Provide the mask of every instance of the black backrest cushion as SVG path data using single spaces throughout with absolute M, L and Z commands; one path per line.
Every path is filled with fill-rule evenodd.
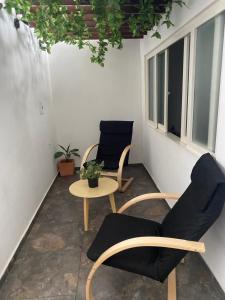
M 161 236 L 168 237 L 177 238 L 195 241 L 198 241 L 216 220 L 222 210 L 225 200 L 225 177 L 215 161 L 210 154 L 204 154 L 194 166 L 191 177 L 192 182 L 165 218 L 162 224 L 162 229 Z M 185 255 L 185 251 L 161 248 L 156 263 L 157 272 L 160 280 L 163 281 Z
M 213 157 L 208 153 L 202 156 L 197 162 L 194 167 L 191 174 L 191 179 L 193 186 L 197 188 L 195 189 L 201 190 L 201 196 L 199 196 L 198 200 L 199 201 L 195 202 L 195 205 L 204 210 L 205 206 L 207 206 L 208 202 L 218 185 L 218 184 L 223 183 L 225 182 L 225 176 L 220 169 Z
M 100 138 L 98 150 L 96 159 L 100 161 L 104 161 L 104 167 L 108 169 L 117 169 L 119 165 L 119 160 L 122 153 L 124 149 L 127 145 L 131 144 L 133 128 L 133 121 L 100 121 L 100 129 L 101 133 Z M 128 163 L 129 153 L 125 160 L 125 165 L 129 164 Z

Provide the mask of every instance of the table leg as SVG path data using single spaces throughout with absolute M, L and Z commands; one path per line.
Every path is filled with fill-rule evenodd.
M 109 197 L 110 202 L 113 213 L 116 213 L 116 209 L 115 200 L 114 194 L 110 194 Z
M 84 230 L 87 231 L 88 231 L 88 227 L 89 211 L 89 199 L 85 198 L 83 199 L 84 209 Z

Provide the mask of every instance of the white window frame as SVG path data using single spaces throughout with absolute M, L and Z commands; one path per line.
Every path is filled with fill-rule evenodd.
M 188 122 L 187 118 L 188 104 L 188 94 L 189 80 L 189 76 L 190 56 L 190 34 L 184 37 L 184 50 L 183 69 L 183 79 L 182 98 L 182 102 L 181 121 L 181 142 L 185 143 L 186 144 L 188 140 Z
M 156 95 L 156 59 L 155 55 L 149 55 L 145 57 L 145 119 L 148 124 L 154 129 L 157 129 L 157 116 L 156 111 L 157 113 L 156 104 L 157 106 Z M 149 60 L 153 58 L 154 60 L 154 97 L 153 102 L 154 100 L 154 105 L 153 120 L 150 120 L 149 117 L 150 108 L 149 107 Z
M 155 79 L 156 85 L 156 105 L 157 111 L 156 109 L 157 117 L 156 119 L 157 123 L 157 128 L 166 133 L 167 132 L 168 116 L 168 49 L 165 49 L 157 54 L 155 57 L 156 57 L 156 75 Z M 164 97 L 164 117 L 163 124 L 159 123 L 158 120 L 158 71 L 158 57 L 161 53 L 165 53 L 165 70 L 164 68 L 165 76 Z
M 218 0 L 218 1 L 209 5 L 205 10 L 201 12 L 187 23 L 166 39 L 145 56 L 145 67 L 147 64 L 149 59 L 157 56 L 160 52 L 166 51 L 166 79 L 167 85 L 165 91 L 164 120 L 164 126 L 163 126 L 157 122 L 157 103 L 155 103 L 156 117 L 154 122 L 148 120 L 148 114 L 147 117 L 148 123 L 155 129 L 157 128 L 166 134 L 168 126 L 168 52 L 168 48 L 179 40 L 184 38 L 184 61 L 183 88 L 181 122 L 181 133 L 180 142 L 186 145 L 191 151 L 204 153 L 205 152 L 211 152 L 207 147 L 200 146 L 192 142 L 193 115 L 194 97 L 195 69 L 196 47 L 197 29 L 206 22 L 215 17 L 224 11 L 225 11 L 225 4 L 224 0 Z M 146 97 L 146 104 L 145 109 L 147 113 L 149 108 L 148 96 Z M 145 79 L 145 91 L 148 89 L 148 83 Z M 156 84 L 157 77 L 155 77 L 155 86 Z M 155 63 L 155 72 L 156 70 L 156 61 Z M 147 74 L 145 70 L 145 78 Z M 187 63 L 189 59 L 189 66 Z M 225 52 L 224 48 L 222 52 Z M 220 103 L 220 96 L 219 101 Z
M 154 98 L 154 121 L 148 120 L 150 125 L 154 128 L 158 128 L 161 132 L 168 133 L 168 87 L 169 57 L 169 47 L 163 50 L 153 54 L 146 58 L 147 64 L 147 71 L 148 73 L 148 63 L 150 59 L 154 58 Z M 188 79 L 189 75 L 188 73 L 189 63 L 189 35 L 184 37 L 183 36 L 184 42 L 184 55 L 183 78 L 182 108 L 181 117 L 181 141 L 186 142 L 186 127 L 187 120 L 186 122 L 187 99 Z M 164 124 L 158 123 L 158 94 L 157 96 L 158 84 L 157 63 L 159 54 L 163 53 L 165 51 L 165 78 L 164 101 Z M 146 86 L 147 90 L 146 94 L 148 99 L 149 91 L 149 78 L 147 74 Z M 146 110 L 148 119 L 149 105 L 149 99 L 146 100 L 148 105 Z M 173 43 L 176 43 L 179 39 Z

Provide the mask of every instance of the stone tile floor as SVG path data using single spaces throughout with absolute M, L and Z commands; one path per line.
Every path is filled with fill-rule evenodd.
M 47 195 L 45 202 L 18 254 L 12 267 L 0 288 L 0 300 L 85 300 L 84 292 L 86 278 L 92 264 L 86 257 L 86 252 L 106 214 L 111 212 L 108 198 L 94 199 L 90 202 L 90 230 L 84 234 L 83 227 L 83 208 L 81 199 L 73 197 L 68 191 L 69 185 L 79 177 L 76 175 L 72 177 L 62 178 L 58 177 Z M 167 300 L 167 283 L 162 284 L 141 276 L 103 266 L 96 274 L 94 282 L 94 292 L 96 300 L 104 300 L 108 299 L 117 300 Z M 188 254 L 184 264 L 180 264 L 177 271 L 178 277 L 177 281 L 178 287 L 178 300 L 224 300 L 225 296 L 218 284 L 198 254 Z M 125 194 L 116 193 L 116 203 L 118 208 L 128 200 L 138 195 L 149 192 L 156 192 L 157 188 L 142 165 L 128 166 L 126 172 L 135 177 L 133 184 Z M 168 205 L 163 201 L 156 201 L 142 203 L 129 209 L 128 213 L 133 215 L 152 219 L 160 222 L 168 210 Z

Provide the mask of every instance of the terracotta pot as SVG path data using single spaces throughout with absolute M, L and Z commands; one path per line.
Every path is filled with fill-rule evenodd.
M 90 188 L 94 188 L 98 187 L 98 178 L 94 178 L 90 179 L 89 177 L 88 182 L 88 184 Z
M 62 176 L 70 176 L 74 174 L 75 164 L 73 159 L 71 159 L 67 161 L 65 160 L 61 160 L 58 164 L 58 169 L 61 177 Z

